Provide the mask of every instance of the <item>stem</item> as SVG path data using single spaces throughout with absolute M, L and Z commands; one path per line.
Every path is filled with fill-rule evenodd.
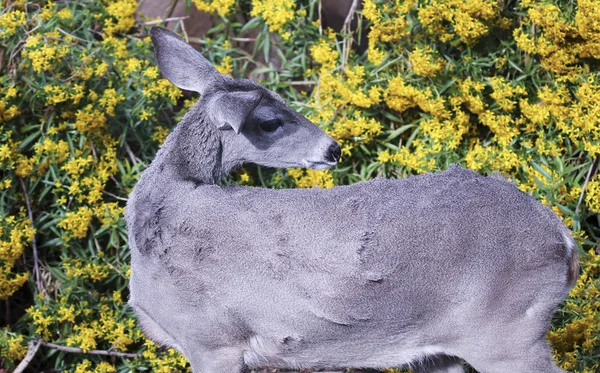
M 592 172 L 599 158 L 592 162 L 587 174 L 586 178 L 582 187 L 582 190 L 575 211 L 575 215 L 578 215 L 581 203 L 582 203 L 585 192 L 588 182 L 591 177 Z
M 167 9 L 164 17 L 162 18 L 166 19 L 170 18 L 178 2 L 178 0 L 172 0 L 171 3 Z
M 13 373 L 20 373 L 24 371 L 27 367 L 37 352 L 42 342 L 41 340 L 37 340 L 36 342 L 35 340 L 28 343 L 28 350 L 25 357 L 23 359 L 16 368 Z
M 39 268 L 39 263 L 38 254 L 35 233 L 32 239 L 32 245 L 34 261 L 34 275 L 37 288 L 38 292 L 41 292 L 42 288 L 40 281 Z M 22 178 L 19 178 L 25 197 L 26 204 L 29 218 L 32 229 L 35 229 L 34 221 L 27 189 L 24 182 Z
M 66 352 L 83 354 L 98 355 L 110 356 L 126 358 L 141 358 L 143 355 L 136 353 L 125 353 L 113 351 L 103 350 L 89 350 L 85 351 L 80 348 L 70 347 L 60 345 L 51 343 L 41 340 L 38 341 L 42 346 L 53 349 Z
M 358 4 L 358 0 L 353 0 L 348 13 L 346 17 L 341 31 L 345 34 L 342 47 L 343 47 L 342 54 L 342 68 L 344 67 L 347 61 L 351 48 L 353 40 L 353 36 L 351 32 L 350 24 L 353 18 L 357 8 Z M 349 37 L 346 36 L 349 35 Z
M 174 17 L 150 21 L 143 23 L 145 25 L 154 25 L 162 23 L 164 23 L 172 21 L 178 21 L 186 19 L 190 17 L 191 16 L 182 16 L 180 17 Z

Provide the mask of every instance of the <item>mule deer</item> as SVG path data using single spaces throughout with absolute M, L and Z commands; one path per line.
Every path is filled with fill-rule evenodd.
M 176 86 L 201 93 L 201 98 L 174 129 L 132 192 L 126 209 L 131 253 L 130 301 L 145 332 L 158 343 L 176 348 L 189 359 L 195 373 L 238 373 L 249 367 L 267 366 L 292 369 L 344 367 L 378 368 L 411 364 L 419 372 L 462 372 L 461 358 L 481 372 L 563 372 L 554 365 L 545 338 L 553 312 L 577 279 L 578 253 L 567 229 L 553 212 L 500 177 L 484 177 L 454 165 L 448 171 L 394 180 L 381 179 L 328 189 L 272 189 L 216 185 L 225 174 L 245 161 L 272 167 L 308 167 L 319 169 L 333 166 L 341 155 L 337 142 L 285 104 L 278 95 L 249 80 L 236 80 L 218 73 L 199 53 L 173 33 L 154 27 L 151 32 L 160 72 Z

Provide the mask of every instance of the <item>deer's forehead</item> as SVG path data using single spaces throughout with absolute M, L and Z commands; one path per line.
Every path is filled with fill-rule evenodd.
M 271 99 L 276 102 L 286 105 L 286 103 L 281 96 L 274 92 L 251 80 L 247 79 L 231 79 L 221 82 L 223 83 L 218 86 L 216 91 L 226 92 L 243 91 L 257 91 L 261 92 L 264 98 Z

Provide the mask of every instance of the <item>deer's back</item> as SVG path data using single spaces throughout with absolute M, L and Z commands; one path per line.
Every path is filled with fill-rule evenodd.
M 455 167 L 445 172 L 395 180 L 380 179 L 326 190 L 275 190 L 256 188 L 180 185 L 155 200 L 137 200 L 127 209 L 134 209 L 135 222 L 130 220 L 136 248 L 132 251 L 132 298 L 149 299 L 153 296 L 137 296 L 162 289 L 187 316 L 173 322 L 183 335 L 196 328 L 194 333 L 223 336 L 223 342 L 252 335 L 285 334 L 292 328 L 305 338 L 348 339 L 348 325 L 365 340 L 374 325 L 388 325 L 387 332 L 392 334 L 422 327 L 433 335 L 438 333 L 426 325 L 448 326 L 457 315 L 477 306 L 486 317 L 522 312 L 534 302 L 543 285 L 551 302 L 559 302 L 564 293 L 568 259 L 564 240 L 565 228 L 552 212 L 502 179 L 482 177 L 470 171 Z M 205 323 L 188 317 L 190 312 L 196 312 Z

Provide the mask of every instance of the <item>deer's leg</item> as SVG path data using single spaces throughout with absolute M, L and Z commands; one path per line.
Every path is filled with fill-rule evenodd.
M 244 362 L 243 353 L 241 350 L 230 348 L 222 348 L 222 349 L 199 351 L 194 352 L 189 358 L 192 368 L 193 373 L 243 373 L 247 371 L 247 368 Z
M 464 373 L 464 369 L 462 367 L 458 358 L 441 355 L 425 359 L 411 370 L 415 373 Z

